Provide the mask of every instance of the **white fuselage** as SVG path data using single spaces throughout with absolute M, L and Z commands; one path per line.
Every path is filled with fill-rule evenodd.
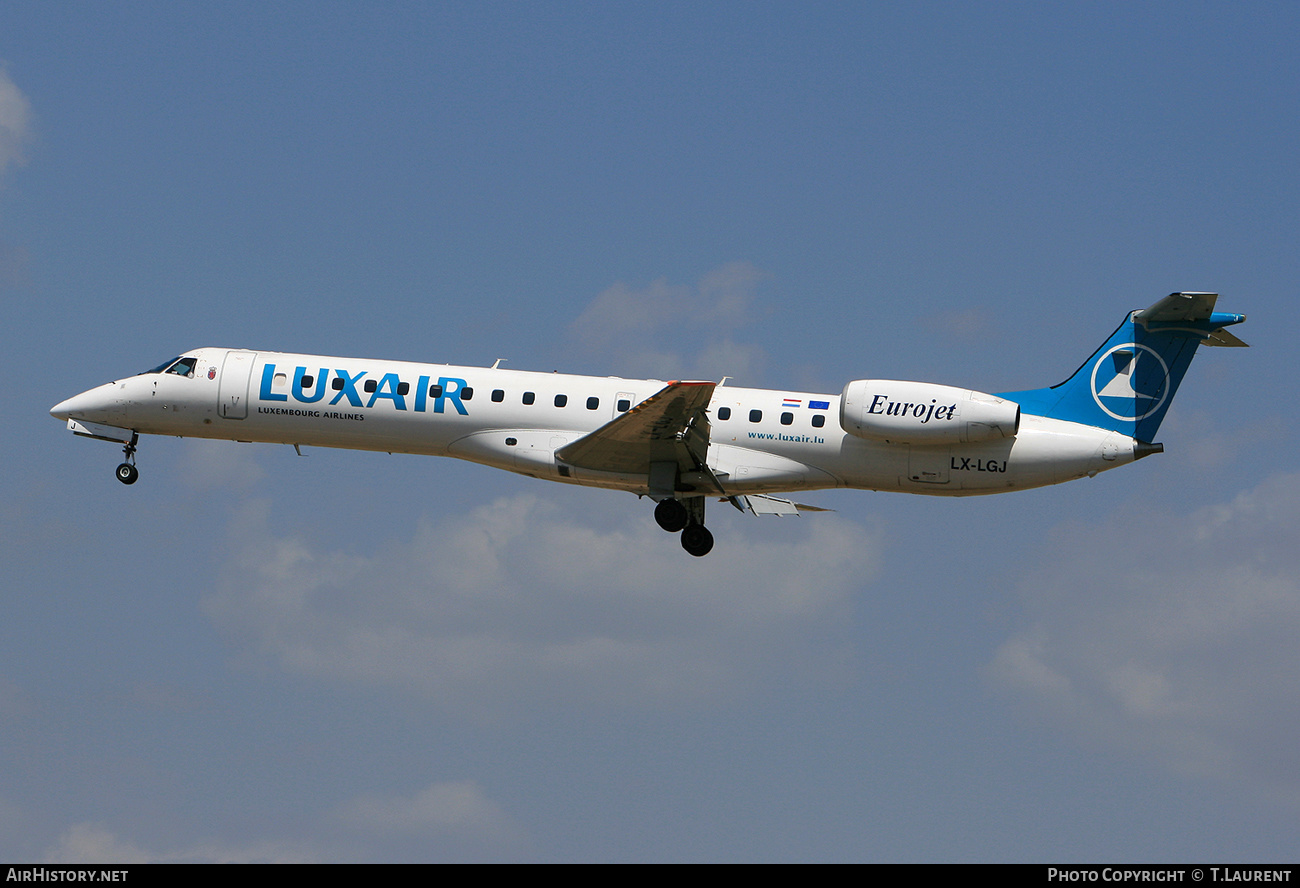
M 665 387 L 664 381 L 209 348 L 185 353 L 195 359 L 191 375 L 156 371 L 122 379 L 72 397 L 51 410 L 56 416 L 151 434 L 449 456 L 556 481 L 648 493 L 648 476 L 584 470 L 558 461 L 555 451 L 595 430 Z M 975 443 L 910 445 L 871 440 L 845 432 L 840 424 L 840 395 L 717 386 L 709 407 L 710 442 L 706 461 L 728 494 L 774 493 L 837 487 L 900 491 L 936 495 L 975 495 L 1038 487 L 1094 474 L 1133 461 L 1135 440 L 1117 432 L 1025 414 L 1014 437 Z

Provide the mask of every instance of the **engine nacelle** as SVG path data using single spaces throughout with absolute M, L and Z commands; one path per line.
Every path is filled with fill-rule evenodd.
M 980 392 L 927 383 L 891 380 L 856 380 L 847 384 L 843 390 L 840 408 L 840 424 L 845 431 L 859 437 L 893 443 L 925 444 L 966 443 L 1014 437 L 1019 429 L 1020 407 L 1014 402 Z

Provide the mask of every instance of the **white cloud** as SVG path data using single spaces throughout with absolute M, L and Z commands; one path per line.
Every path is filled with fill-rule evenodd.
M 671 285 L 662 279 L 640 289 L 619 282 L 601 292 L 570 326 L 570 338 L 575 349 L 610 363 L 610 372 L 655 378 L 720 378 L 723 374 L 736 377 L 739 385 L 758 372 L 764 356 L 757 346 L 736 344 L 731 338 L 735 330 L 755 321 L 754 290 L 768 275 L 749 263 L 735 261 L 709 272 L 694 286 Z
M 594 343 L 627 337 L 644 338 L 656 333 L 668 318 L 690 309 L 691 287 L 671 286 L 661 279 L 640 290 L 635 290 L 623 282 L 616 283 L 600 293 L 574 321 L 570 327 L 574 335 L 587 342 Z
M 96 862 L 116 864 L 136 864 L 154 862 L 157 858 L 129 842 L 123 841 L 101 825 L 93 823 L 82 823 L 71 826 L 46 853 L 45 862 L 70 864 Z
M 484 839 L 515 841 L 518 835 L 516 826 L 497 804 L 490 799 L 475 781 L 467 780 L 432 784 L 412 797 L 367 795 L 353 801 L 339 811 L 340 818 L 357 827 L 383 833 L 443 834 L 448 833 L 477 836 Z
M 183 484 L 198 492 L 206 493 L 216 490 L 246 490 L 260 483 L 265 478 L 265 472 L 256 461 L 253 449 L 237 442 L 196 439 L 187 439 L 177 469 Z
M 336 809 L 326 818 L 380 845 L 382 855 L 385 841 L 415 838 L 423 843 L 441 839 L 453 843 L 440 850 L 451 856 L 475 851 L 495 853 L 528 847 L 526 833 L 473 780 L 437 782 L 410 796 L 364 795 Z M 276 840 L 255 841 L 245 844 L 231 844 L 214 840 L 201 840 L 170 849 L 148 848 L 120 836 L 101 822 L 82 822 L 71 825 L 42 854 L 46 864 L 237 863 L 305 863 L 367 855 L 367 849 L 346 836 L 324 848 L 318 840 L 306 843 Z M 21 816 L 0 801 L 0 824 Z
M 275 537 L 264 505 L 248 509 L 235 529 L 233 561 L 238 566 L 204 603 L 211 616 L 245 651 L 269 658 L 293 673 L 405 688 L 435 699 L 477 708 L 575 700 L 629 704 L 698 702 L 748 688 L 789 669 L 838 669 L 851 594 L 873 575 L 879 548 L 875 535 L 829 514 L 799 519 L 786 542 L 752 543 L 717 525 L 718 546 L 706 559 L 693 559 L 651 522 L 648 507 L 629 516 L 630 526 L 590 525 L 530 496 L 496 501 L 459 520 L 417 529 L 413 536 L 368 555 L 320 551 L 307 540 Z
M 993 681 L 1020 692 L 1093 741 L 1141 750 L 1179 771 L 1237 781 L 1300 798 L 1300 752 L 1292 741 L 1300 709 L 1294 690 L 1300 683 L 1300 655 L 1294 640 L 1300 633 L 1300 551 L 1294 534 L 1300 525 L 1300 474 L 1274 476 L 1225 504 L 1203 508 L 1187 516 L 1129 511 L 1096 528 L 1074 528 L 1043 560 L 1023 589 L 1033 622 L 1001 646 L 988 670 Z
M 23 148 L 30 138 L 31 117 L 29 102 L 4 70 L 0 68 L 0 175 L 12 164 L 23 163 Z
M 987 311 L 981 308 L 967 308 L 959 310 L 947 310 L 919 319 L 918 324 L 925 329 L 939 332 L 955 340 L 976 341 L 986 341 L 994 328 Z
M 164 852 L 149 851 L 117 836 L 102 824 L 87 822 L 73 825 L 45 852 L 46 863 L 69 864 L 215 863 L 295 863 L 312 862 L 312 856 L 290 846 L 272 842 L 265 842 L 243 847 L 234 847 L 216 843 L 199 843 L 187 848 Z
M 31 117 L 29 102 L 4 70 L 0 67 L 0 178 L 11 165 L 24 163 L 23 149 L 31 137 Z M 20 286 L 28 282 L 29 255 L 25 248 L 0 241 L 0 288 Z
M 1242 422 L 1240 416 L 1187 408 L 1179 403 L 1170 413 L 1161 428 L 1161 435 L 1170 440 L 1177 440 L 1180 456 L 1193 468 L 1202 471 L 1215 470 L 1230 464 L 1262 446 L 1274 445 L 1286 439 L 1288 430 L 1281 416 L 1263 417 L 1251 422 Z

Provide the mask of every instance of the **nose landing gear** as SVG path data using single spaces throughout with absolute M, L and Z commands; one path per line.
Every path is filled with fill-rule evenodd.
M 116 468 L 116 478 L 124 484 L 129 485 L 134 484 L 138 479 L 139 473 L 134 463 L 138 434 L 133 433 L 130 441 L 123 448 L 125 461 Z

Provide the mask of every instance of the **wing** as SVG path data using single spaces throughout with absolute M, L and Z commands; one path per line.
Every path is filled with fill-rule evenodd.
M 674 381 L 652 396 L 598 429 L 556 451 L 557 459 L 574 466 L 593 470 L 634 474 L 651 474 L 651 463 L 675 462 L 682 473 L 707 470 L 706 459 L 709 440 L 709 424 L 706 411 L 716 384 L 712 382 L 690 382 Z

